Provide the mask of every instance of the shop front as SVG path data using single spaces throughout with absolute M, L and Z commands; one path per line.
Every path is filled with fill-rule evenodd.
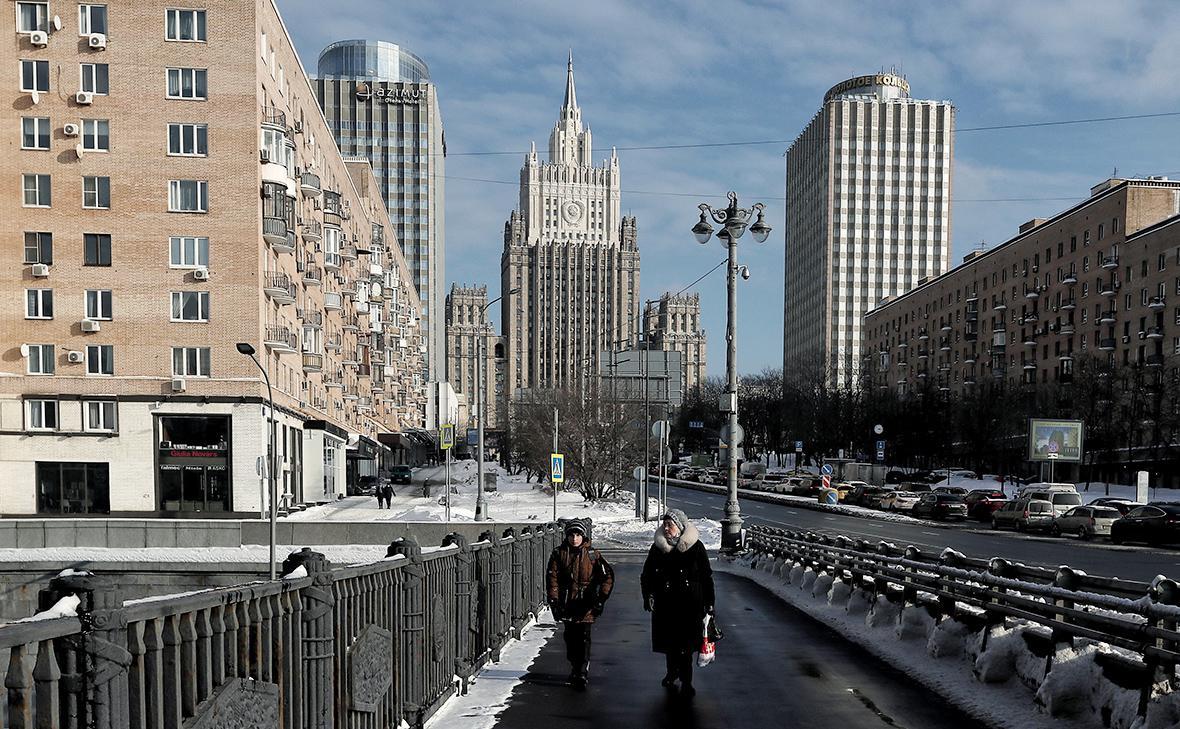
M 229 416 L 162 415 L 156 418 L 157 448 L 157 487 L 159 512 L 168 513 L 194 513 L 227 512 L 232 510 L 231 476 L 230 467 L 231 420 Z

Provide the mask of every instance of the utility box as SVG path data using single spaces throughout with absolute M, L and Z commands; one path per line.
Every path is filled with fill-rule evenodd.
M 494 492 L 498 490 L 497 483 L 497 474 L 493 472 L 486 472 L 482 475 L 484 476 L 483 490 L 486 492 Z

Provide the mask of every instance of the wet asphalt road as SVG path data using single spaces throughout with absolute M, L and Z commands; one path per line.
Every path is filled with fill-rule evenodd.
M 744 519 L 772 527 L 844 534 L 874 543 L 881 540 L 890 541 L 902 546 L 913 545 L 935 555 L 948 546 L 972 557 L 1000 556 L 1010 560 L 1056 568 L 1062 564 L 1081 569 L 1095 575 L 1114 576 L 1131 580 L 1149 581 L 1160 573 L 1175 578 L 1180 577 L 1180 548 L 1113 545 L 1108 540 L 1082 541 L 1074 537 L 1057 538 L 1036 534 L 1021 534 L 1011 531 L 994 531 L 987 525 L 972 521 L 944 525 L 928 523 L 901 523 L 862 518 L 746 499 L 738 498 Z M 689 517 L 723 518 L 724 496 L 677 486 L 669 483 L 668 498 L 670 506 L 684 509 Z
M 659 685 L 664 672 L 663 656 L 650 651 L 649 617 L 642 609 L 638 580 L 643 555 L 611 555 L 616 571 L 616 590 L 594 630 L 589 686 L 582 692 L 564 684 L 569 671 L 560 634 L 547 644 L 509 700 L 496 729 L 517 729 L 593 727 L 597 729 L 770 729 L 780 727 L 808 729 L 983 729 L 978 723 L 812 619 L 792 609 L 762 587 L 735 575 L 716 573 L 719 619 L 725 633 L 715 664 L 695 670 L 696 697 L 688 699 L 670 693 Z

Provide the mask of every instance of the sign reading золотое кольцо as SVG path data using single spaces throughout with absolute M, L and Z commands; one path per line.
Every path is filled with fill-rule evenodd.
M 1084 427 L 1082 421 L 1072 420 L 1033 419 L 1029 419 L 1028 449 L 1030 461 L 1038 462 L 1051 461 L 1081 462 L 1083 454 L 1084 436 Z

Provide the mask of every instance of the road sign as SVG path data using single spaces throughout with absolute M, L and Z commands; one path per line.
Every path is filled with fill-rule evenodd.
M 795 441 L 794 445 L 796 453 L 801 453 L 803 450 L 803 441 L 799 440 L 800 441 Z
M 832 466 L 828 464 L 824 464 L 821 468 L 821 473 L 825 476 L 830 476 L 833 472 Z
M 873 430 L 873 432 L 878 435 L 882 434 L 884 429 L 881 424 L 875 424 Z
M 551 456 L 551 482 L 556 484 L 564 481 L 564 454 L 553 453 Z
M 821 477 L 822 481 L 822 488 L 826 489 L 830 488 L 831 482 L 831 476 L 826 474 Z
M 668 430 L 668 426 L 667 421 L 661 420 L 652 422 L 651 433 L 652 437 L 659 438 L 666 437 Z
M 878 440 L 876 443 L 876 449 L 879 451 L 883 451 L 885 448 L 885 441 L 883 440 Z
M 454 444 L 454 424 L 442 424 L 439 430 L 440 448 L 444 450 L 450 449 Z
M 689 422 L 689 429 L 704 429 L 704 421 L 694 420 Z
M 477 446 L 479 441 L 479 433 L 478 429 L 470 428 L 467 431 L 467 435 L 466 439 L 467 445 L 472 446 Z
M 744 430 L 741 425 L 737 425 L 735 431 L 735 437 L 733 440 L 733 445 L 738 446 L 742 445 L 744 438 Z M 729 425 L 727 425 L 722 427 L 720 434 L 720 439 L 722 443 L 728 444 L 731 442 Z
M 878 450 L 877 453 L 877 460 L 882 463 L 885 459 L 885 451 L 883 450 Z

